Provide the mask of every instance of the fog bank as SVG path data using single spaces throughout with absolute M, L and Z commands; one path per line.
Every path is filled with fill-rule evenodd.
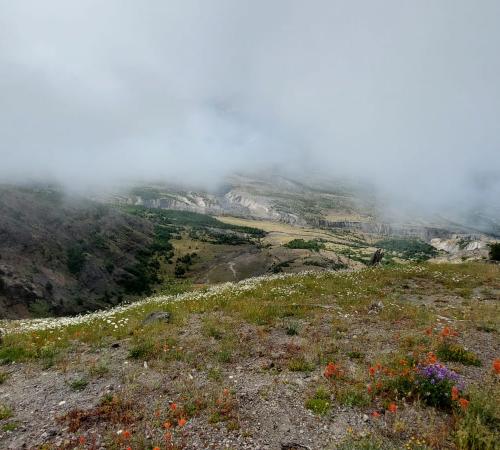
M 463 207 L 500 202 L 500 135 L 497 128 L 500 115 L 500 2 L 493 0 L 473 2 L 461 0 L 384 1 L 268 0 L 240 1 L 148 0 L 68 1 L 0 1 L 0 181 L 23 181 L 27 179 L 52 179 L 71 187 L 104 186 L 130 179 L 155 179 L 213 184 L 234 171 L 257 171 L 271 167 L 292 173 L 314 171 L 371 181 L 404 202 L 407 198 L 432 208 L 458 203 Z

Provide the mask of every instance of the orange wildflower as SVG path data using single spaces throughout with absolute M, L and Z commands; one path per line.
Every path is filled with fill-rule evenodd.
M 371 376 L 373 377 L 374 376 L 376 371 L 375 367 L 370 367 L 369 370 L 370 377 Z
M 457 386 L 453 386 L 451 390 L 451 399 L 454 401 L 458 400 L 459 396 L 459 388 L 458 390 Z
M 433 352 L 429 352 L 427 356 L 427 363 L 430 364 L 435 364 L 437 361 L 437 357 Z
M 183 427 L 187 422 L 188 421 L 184 418 L 180 418 L 178 421 L 178 423 L 179 427 Z
M 388 408 L 387 408 L 389 412 L 394 413 L 396 413 L 398 407 L 397 406 L 394 402 L 393 402 L 389 404 Z
M 494 360 L 493 365 L 493 369 L 496 374 L 500 374 L 500 358 L 499 360 L 498 358 Z
M 169 421 L 165 421 L 163 425 L 165 429 L 170 429 L 172 426 L 171 422 Z
M 442 337 L 447 337 L 451 335 L 451 329 L 449 327 L 445 326 L 441 332 L 442 333 L 440 333 Z
M 377 371 L 380 371 L 382 368 L 381 364 L 379 363 L 377 363 L 376 366 Z
M 170 404 L 170 408 L 173 412 L 174 411 L 177 409 L 177 404 L 174 402 Z
M 86 440 L 84 436 L 80 436 L 79 440 L 79 444 L 82 445 L 84 445 L 86 441 Z
M 129 446 L 125 449 L 127 450 L 131 450 L 133 449 Z
M 460 407 L 465 410 L 468 406 L 470 401 L 464 398 L 460 398 L 459 401 Z
M 371 413 L 372 417 L 373 417 L 377 418 L 381 416 L 381 415 L 378 411 L 374 411 Z
M 327 378 L 330 378 L 334 376 L 339 374 L 339 369 L 333 362 L 329 362 L 326 367 L 324 372 L 324 376 Z
M 122 435 L 123 435 L 124 440 L 125 439 L 129 439 L 131 437 L 131 433 L 127 430 L 125 430 Z
M 161 450 L 160 447 L 153 447 L 153 450 Z

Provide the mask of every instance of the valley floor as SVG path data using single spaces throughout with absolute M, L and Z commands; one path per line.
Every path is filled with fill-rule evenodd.
M 500 266 L 486 263 L 450 264 L 421 263 L 356 271 L 272 275 L 170 297 L 156 297 L 125 307 L 80 318 L 14 322 L 5 325 L 0 354 L 0 448 L 11 449 L 267 449 L 271 450 L 312 449 L 499 449 L 500 340 L 499 336 Z M 440 363 L 453 372 L 453 382 L 440 378 L 424 389 L 423 370 Z

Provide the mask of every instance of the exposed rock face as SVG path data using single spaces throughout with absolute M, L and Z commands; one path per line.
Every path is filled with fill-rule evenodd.
M 446 252 L 448 255 L 445 259 L 454 259 L 471 258 L 476 259 L 486 257 L 489 251 L 489 240 L 480 235 L 461 235 L 453 234 L 447 239 L 435 238 L 430 241 L 430 244 L 439 250 Z
M 299 226 L 310 226 L 327 229 L 339 229 L 359 231 L 384 236 L 396 236 L 421 239 L 428 243 L 433 238 L 450 239 L 453 233 L 472 233 L 476 230 L 458 219 L 448 220 L 441 217 L 420 217 L 417 212 L 396 214 L 392 211 L 387 217 L 382 215 L 384 207 L 379 207 L 369 191 L 353 186 L 335 185 L 335 183 L 318 183 L 309 185 L 278 176 L 247 177 L 241 176 L 231 176 L 223 189 L 214 192 L 189 190 L 189 187 L 163 185 L 153 188 L 144 195 L 138 192 L 113 199 L 131 204 L 159 208 L 184 210 L 215 215 L 228 215 L 276 221 Z M 483 217 L 481 224 L 484 229 L 487 225 Z

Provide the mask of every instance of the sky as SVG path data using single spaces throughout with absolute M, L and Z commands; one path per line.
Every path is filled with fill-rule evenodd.
M 231 173 L 276 168 L 293 173 L 315 172 L 372 181 L 380 190 L 430 206 L 486 203 L 500 200 L 500 2 L 496 0 L 344 0 L 144 0 L 77 0 L 0 0 L 0 182 L 52 179 L 69 186 L 99 186 L 135 178 L 215 184 Z

